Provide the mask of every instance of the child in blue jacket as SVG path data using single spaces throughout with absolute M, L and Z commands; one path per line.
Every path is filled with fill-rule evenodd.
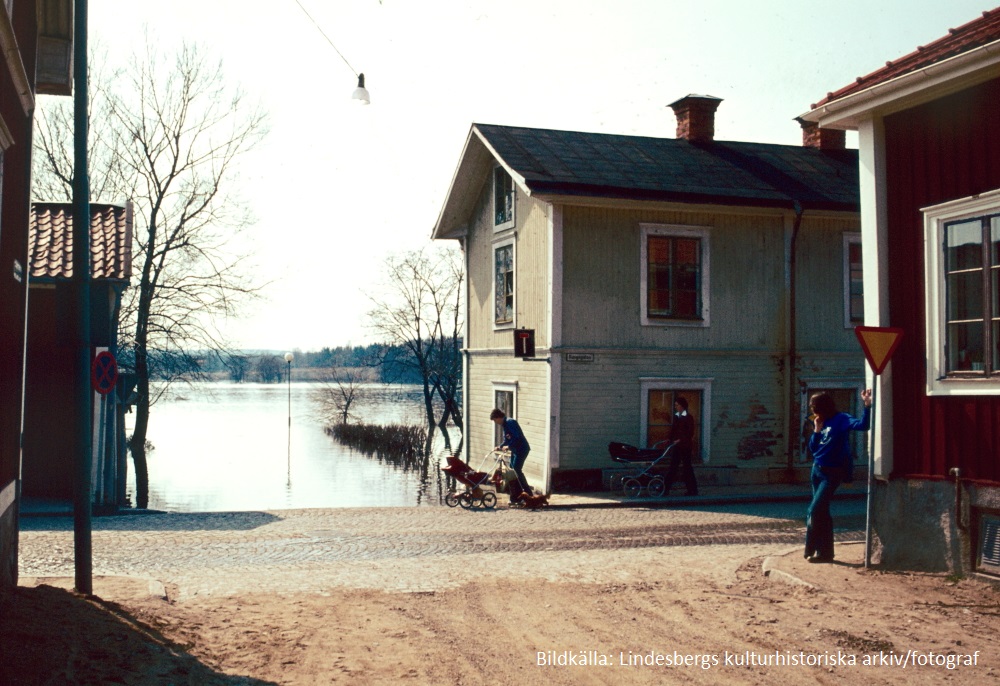
M 491 412 L 490 419 L 500 427 L 503 435 L 503 440 L 497 449 L 507 448 L 511 451 L 510 465 L 518 478 L 521 489 L 530 495 L 533 491 L 527 482 L 522 470 L 525 461 L 530 449 L 529 445 L 518 423 L 513 419 L 509 418 L 499 409 L 495 409 Z

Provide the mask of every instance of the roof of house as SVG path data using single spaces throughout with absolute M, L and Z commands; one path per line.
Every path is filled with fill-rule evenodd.
M 836 91 L 831 92 L 821 101 L 812 105 L 811 110 L 823 105 L 876 85 L 918 70 L 977 48 L 1000 40 L 1000 7 L 983 12 L 982 16 L 957 28 L 950 29 L 948 34 L 900 58 L 886 62 L 885 66 L 865 76 L 860 76 L 852 83 Z
M 69 279 L 73 277 L 73 206 L 69 203 L 32 203 L 29 230 L 29 276 L 34 280 Z M 131 273 L 132 218 L 131 204 L 124 206 L 91 203 L 91 266 L 93 279 L 129 281 Z
M 792 208 L 797 201 L 801 206 L 816 209 L 857 211 L 859 206 L 857 152 L 853 150 L 824 151 L 799 146 L 717 141 L 696 143 L 685 140 L 484 125 L 475 127 L 504 163 L 518 174 L 532 193 L 605 197 L 698 203 Z

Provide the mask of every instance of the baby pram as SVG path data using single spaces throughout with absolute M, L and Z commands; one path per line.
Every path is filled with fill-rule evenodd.
M 667 468 L 669 455 L 674 446 L 666 440 L 657 443 L 651 448 L 639 448 L 631 445 L 615 442 L 608 443 L 609 456 L 615 461 L 629 466 L 630 470 L 611 476 L 611 490 L 615 491 L 621 489 L 625 496 L 631 498 L 637 497 L 645 490 L 650 497 L 662 497 L 667 489 L 662 472 Z
M 465 463 L 456 455 L 449 455 L 446 459 L 448 464 L 441 470 L 451 476 L 466 487 L 465 491 L 458 493 L 451 491 L 445 496 L 445 503 L 450 507 L 461 505 L 464 509 L 479 508 L 493 509 L 497 503 L 497 498 L 495 490 L 495 485 L 488 473 L 475 470 Z M 497 457 L 498 461 L 503 458 Z

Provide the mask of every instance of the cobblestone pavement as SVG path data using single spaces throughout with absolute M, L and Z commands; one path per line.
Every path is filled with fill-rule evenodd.
M 199 595 L 231 595 L 250 592 L 321 593 L 338 586 L 409 591 L 439 590 L 487 575 L 505 578 L 522 576 L 587 581 L 611 580 L 623 571 L 625 558 L 632 569 L 646 565 L 682 566 L 691 573 L 729 573 L 748 558 L 800 546 L 804 536 L 802 503 L 674 508 L 561 508 L 534 512 L 500 507 L 491 511 L 468 511 L 443 507 L 291 510 L 262 512 L 184 514 L 129 514 L 93 519 L 93 575 L 148 578 L 162 584 L 167 594 L 178 599 Z M 20 525 L 20 574 L 22 578 L 73 577 L 73 519 L 64 517 L 23 517 Z M 839 541 L 863 538 L 863 503 L 843 502 L 834 504 Z

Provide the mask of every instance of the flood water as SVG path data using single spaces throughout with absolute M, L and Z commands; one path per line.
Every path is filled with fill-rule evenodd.
M 439 435 L 430 458 L 417 465 L 404 465 L 367 455 L 345 446 L 325 433 L 315 394 L 323 388 L 321 383 L 297 382 L 287 385 L 216 382 L 175 387 L 151 409 L 148 439 L 155 448 L 148 455 L 150 490 L 148 508 L 179 512 L 236 511 L 266 509 L 441 505 L 447 488 L 440 469 L 446 449 Z M 371 385 L 363 387 L 364 397 L 357 402 L 356 416 L 368 423 L 424 425 L 418 387 Z M 134 469 L 129 461 L 128 495 L 135 502 Z

